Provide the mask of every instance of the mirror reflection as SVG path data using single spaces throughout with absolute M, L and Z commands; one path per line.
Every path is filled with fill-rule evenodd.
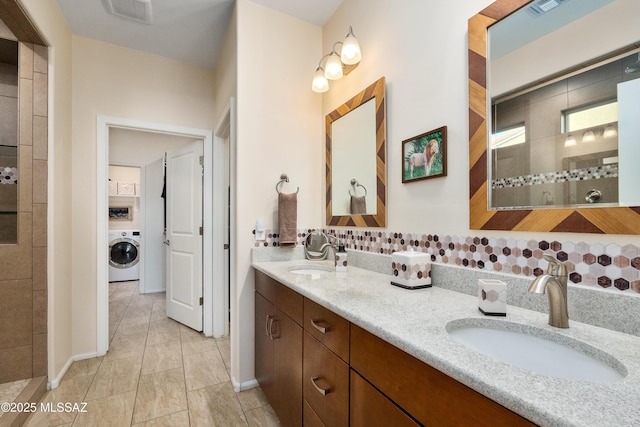
M 640 153 L 633 142 L 640 133 L 633 111 L 637 111 L 640 98 L 640 60 L 637 43 L 640 38 L 640 30 L 629 26 L 628 31 L 610 32 L 607 28 L 625 28 L 625 19 L 619 19 L 639 7 L 630 0 L 599 0 L 591 2 L 559 2 L 557 7 L 548 11 L 534 10 L 539 1 L 531 3 L 489 29 L 489 91 L 491 102 L 489 205 L 491 209 L 504 209 L 557 206 L 640 205 L 639 196 L 632 186 L 640 179 L 633 158 L 640 158 Z M 523 32 L 521 28 L 531 28 L 531 32 Z M 593 29 L 604 28 L 605 33 Z
M 377 213 L 377 207 L 375 201 L 375 193 L 368 194 L 367 188 L 375 188 L 376 180 L 376 161 L 375 150 L 376 146 L 375 123 L 375 100 L 371 99 L 331 124 L 332 147 L 332 162 L 331 189 L 332 211 L 334 216 L 358 214 L 359 215 L 366 214 L 373 215 Z
M 17 244 L 18 181 L 18 139 L 17 135 L 18 121 L 18 47 L 17 42 L 8 40 L 0 39 L 0 110 L 2 114 L 0 118 L 0 244 Z

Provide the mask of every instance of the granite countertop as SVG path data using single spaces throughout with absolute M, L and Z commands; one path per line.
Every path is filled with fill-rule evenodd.
M 392 276 L 350 266 L 346 274 L 303 275 L 291 273 L 290 268 L 304 265 L 332 267 L 334 262 L 297 260 L 282 261 L 253 261 L 253 267 L 350 321 L 535 423 L 544 426 L 623 426 L 640 425 L 640 407 L 634 399 L 640 391 L 640 337 L 625 334 L 569 320 L 570 329 L 557 329 L 546 324 L 549 315 L 508 305 L 506 317 L 492 317 L 491 321 L 528 325 L 580 341 L 609 354 L 623 364 L 628 373 L 624 379 L 610 383 L 596 383 L 550 377 L 496 361 L 475 351 L 452 339 L 446 331 L 447 322 L 459 319 L 488 319 L 478 311 L 477 298 L 438 287 L 436 282 L 431 289 L 408 290 L 389 285 Z

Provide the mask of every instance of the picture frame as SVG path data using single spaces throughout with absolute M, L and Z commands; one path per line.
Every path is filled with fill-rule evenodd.
M 109 207 L 108 210 L 109 221 L 133 221 L 133 210 L 131 206 L 115 206 L 113 207 Z
M 405 183 L 434 178 L 443 177 L 447 175 L 446 161 L 447 135 L 447 126 L 446 125 L 402 141 L 402 183 Z

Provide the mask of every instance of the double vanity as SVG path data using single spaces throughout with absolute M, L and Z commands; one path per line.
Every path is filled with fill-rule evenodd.
M 446 275 L 437 275 L 431 289 L 407 290 L 390 285 L 390 275 L 350 265 L 346 274 L 334 273 L 333 262 L 263 257 L 254 255 L 253 264 L 256 277 L 256 376 L 283 425 L 463 425 L 624 426 L 640 424 L 640 407 L 630 402 L 640 388 L 640 338 L 571 320 L 569 329 L 549 327 L 547 314 L 508 305 L 506 318 L 489 317 L 479 313 L 477 297 L 445 289 Z

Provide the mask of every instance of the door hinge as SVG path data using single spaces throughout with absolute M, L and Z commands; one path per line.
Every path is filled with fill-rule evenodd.
M 199 300 L 199 305 L 202 306 L 203 304 L 203 297 L 200 297 Z
M 228 244 L 224 244 L 223 247 L 223 249 L 227 250 L 230 249 L 230 245 Z
M 199 163 L 200 165 L 204 165 L 204 156 L 199 156 Z
M 199 235 L 203 236 L 201 235 L 203 235 L 203 226 L 200 226 L 199 229 Z

